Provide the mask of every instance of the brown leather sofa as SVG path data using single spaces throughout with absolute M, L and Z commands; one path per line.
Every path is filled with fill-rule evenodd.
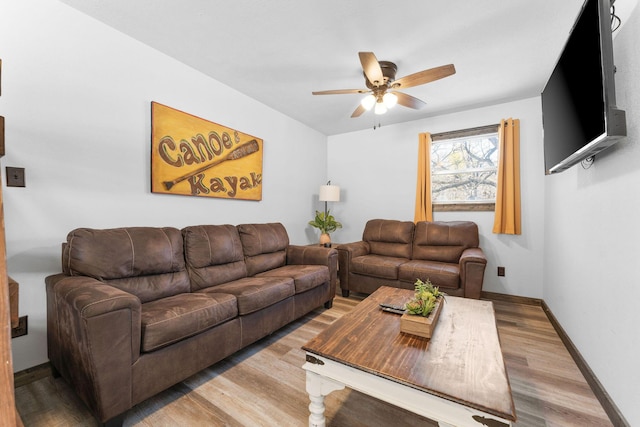
M 343 296 L 348 297 L 351 291 L 361 293 L 370 294 L 382 285 L 408 289 L 413 289 L 416 279 L 429 280 L 442 291 L 450 295 L 480 299 L 487 259 L 479 245 L 479 235 L 476 223 L 468 221 L 438 222 L 414 222 L 383 219 L 372 219 L 366 223 L 361 241 L 338 245 L 339 263 L 339 278 Z
M 320 306 L 330 308 L 335 294 L 337 275 L 337 250 L 332 248 L 290 245 L 287 232 L 281 223 L 189 226 L 181 230 L 169 227 L 138 227 L 97 230 L 82 228 L 71 231 L 63 244 L 62 273 L 46 277 L 48 355 L 55 373 L 65 379 L 100 421 L 108 425 L 121 425 L 126 411 L 146 399 L 166 389 L 267 335 Z

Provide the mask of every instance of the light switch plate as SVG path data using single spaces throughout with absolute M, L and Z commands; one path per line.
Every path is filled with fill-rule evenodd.
M 25 187 L 25 168 L 10 167 L 6 166 L 6 173 L 7 187 Z

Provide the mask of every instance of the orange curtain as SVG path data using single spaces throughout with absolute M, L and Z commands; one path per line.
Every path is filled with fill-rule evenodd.
M 498 170 L 498 178 L 493 233 L 504 234 L 521 234 L 521 206 L 520 183 L 520 160 L 519 137 L 519 119 L 507 119 L 500 122 L 499 133 L 500 158 Z
M 431 135 L 428 133 L 419 133 L 418 163 L 418 168 L 415 210 L 414 222 L 423 221 L 433 221 L 432 207 L 431 190 L 430 152 L 431 146 Z

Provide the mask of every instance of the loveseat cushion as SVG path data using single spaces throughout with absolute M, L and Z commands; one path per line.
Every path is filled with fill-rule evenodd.
M 362 240 L 369 244 L 369 253 L 378 255 L 410 259 L 412 251 L 412 242 L 414 231 L 414 223 L 410 221 L 405 221 L 382 219 L 373 219 L 366 222 Z
M 309 290 L 330 281 L 330 277 L 329 268 L 325 265 L 288 265 L 281 267 L 258 274 L 257 277 L 288 277 L 293 279 L 295 288 L 295 293 L 298 294 Z
M 421 221 L 416 223 L 414 240 L 413 245 L 413 259 L 429 260 L 450 263 L 458 263 L 462 254 L 465 249 L 478 247 L 479 243 L 479 235 L 477 226 L 474 222 L 468 221 L 433 222 Z
M 460 271 L 459 264 L 447 263 L 435 261 L 421 260 L 413 260 L 403 264 L 399 268 L 398 279 L 407 282 L 415 283 L 416 279 L 429 280 L 437 287 L 446 292 L 444 288 L 453 289 L 458 289 L 460 286 Z
M 286 249 L 289 244 L 289 240 L 287 232 L 284 226 L 280 223 L 263 223 L 261 224 L 242 224 L 237 226 L 242 244 L 248 276 L 253 276 L 259 273 L 286 265 Z
M 72 276 L 88 276 L 104 282 L 137 296 L 142 303 L 190 291 L 189 279 L 185 266 L 183 251 L 183 240 L 180 230 L 170 227 L 131 227 L 127 228 L 101 229 L 79 228 L 68 233 L 62 256 L 63 272 Z
M 404 258 L 400 258 L 387 256 L 373 255 L 365 255 L 352 258 L 350 269 L 351 273 L 359 274 L 397 281 L 399 272 L 399 267 L 410 260 Z
M 191 289 L 195 291 L 242 278 L 248 276 L 244 261 L 244 255 L 240 238 L 237 228 L 232 225 L 202 225 L 185 227 L 182 231 L 184 241 L 186 265 L 191 281 Z
M 293 296 L 295 292 L 294 282 L 292 278 L 284 277 L 247 277 L 241 279 L 205 289 L 199 292 L 206 293 L 212 292 L 217 293 L 226 293 L 234 295 L 237 299 L 238 315 L 246 315 L 257 311 Z
M 142 352 L 149 352 L 197 334 L 233 318 L 238 314 L 236 298 L 232 295 L 220 293 L 202 293 L 196 292 L 172 296 L 143 304 L 141 317 L 142 321 Z

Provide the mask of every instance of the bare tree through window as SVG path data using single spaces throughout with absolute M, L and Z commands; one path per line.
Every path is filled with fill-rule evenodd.
M 498 133 L 491 127 L 491 133 L 484 128 L 483 133 L 466 131 L 472 135 L 464 135 L 464 131 L 453 132 L 449 134 L 441 134 L 439 138 L 434 138 L 431 150 L 432 200 L 435 203 L 495 203 L 499 154 L 499 146 Z

